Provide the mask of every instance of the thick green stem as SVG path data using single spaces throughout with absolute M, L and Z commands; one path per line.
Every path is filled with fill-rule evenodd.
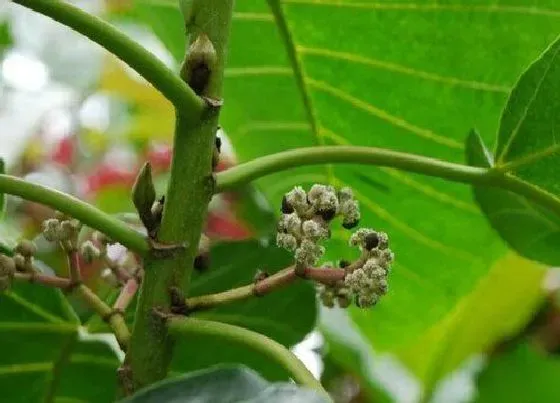
M 240 327 L 223 323 L 192 318 L 172 317 L 167 320 L 168 327 L 171 334 L 178 337 L 184 337 L 192 334 L 214 336 L 219 337 L 231 342 L 238 343 L 261 353 L 287 370 L 298 384 L 314 389 L 328 396 L 327 392 L 323 388 L 321 384 L 297 357 L 284 346 L 262 334 Z
M 218 112 L 209 108 L 203 118 L 194 120 L 180 108 L 176 110 L 176 127 L 170 180 L 165 201 L 162 222 L 158 234 L 158 241 L 169 244 L 185 245 L 186 247 L 173 256 L 165 259 L 150 257 L 145 260 L 145 271 L 127 361 L 131 369 L 134 388 L 143 387 L 165 377 L 171 357 L 173 343 L 161 318 L 154 314 L 154 308 L 161 312 L 170 312 L 170 291 L 173 286 L 187 293 L 192 268 L 209 202 L 214 192 L 214 179 L 212 173 L 212 157 L 218 121 Z M 222 76 L 234 0 L 194 0 L 191 5 L 192 11 L 187 25 L 197 30 L 190 33 L 189 44 L 201 34 L 207 35 L 215 50 L 217 59 L 211 71 L 205 96 L 220 100 Z
M 432 158 L 406 153 L 371 147 L 349 146 L 322 146 L 309 148 L 300 148 L 261 157 L 234 167 L 217 175 L 217 192 L 223 192 L 248 183 L 261 177 L 284 170 L 301 166 L 334 163 L 363 164 L 396 168 L 402 170 L 469 184 L 498 187 L 521 195 L 549 209 L 556 214 L 560 215 L 560 199 L 554 195 L 544 190 L 511 175 L 492 168 L 483 168 L 447 162 Z
M 57 0 L 12 0 L 14 2 L 51 18 L 73 29 L 97 43 L 122 60 L 141 75 L 168 99 L 176 108 L 181 109 L 186 117 L 191 120 L 198 120 L 204 108 L 204 103 L 194 93 L 174 72 L 169 69 L 151 53 L 110 24 L 77 8 L 69 3 Z
M 39 185 L 27 182 L 21 179 L 7 175 L 0 175 L 0 192 L 18 196 L 28 200 L 43 204 L 79 220 L 84 224 L 105 234 L 111 239 L 120 243 L 141 255 L 146 255 L 149 249 L 145 237 L 140 233 L 131 228 L 121 221 L 82 201 L 74 197 L 58 191 Z

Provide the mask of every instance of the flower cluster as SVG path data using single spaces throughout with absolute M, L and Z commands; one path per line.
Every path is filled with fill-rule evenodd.
M 43 233 L 46 240 L 50 242 L 61 242 L 65 247 L 67 242 L 71 242 L 76 239 L 81 228 L 81 223 L 75 219 L 64 219 L 62 216 L 62 219 L 54 218 L 45 220 L 42 225 Z
M 346 275 L 344 282 L 346 287 L 351 291 L 355 298 L 356 305 L 360 307 L 369 307 L 375 305 L 383 295 L 387 294 L 388 288 L 387 277 L 394 259 L 394 255 L 389 248 L 388 235 L 382 232 L 377 232 L 371 229 L 360 229 L 354 233 L 350 239 L 351 246 L 358 246 L 362 252 L 362 256 L 359 262 L 363 262 Z
M 316 184 L 307 192 L 299 185 L 284 196 L 281 209 L 282 215 L 278 223 L 277 242 L 279 246 L 295 253 L 296 264 L 301 267 L 314 266 L 324 253 L 325 249 L 318 243 L 330 237 L 330 222 L 338 215 L 342 215 L 344 228 L 349 228 L 357 226 L 360 216 L 359 209 L 350 189 L 345 188 L 337 193 L 333 187 Z

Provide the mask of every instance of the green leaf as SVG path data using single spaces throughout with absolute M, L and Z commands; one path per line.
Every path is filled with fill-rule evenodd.
M 220 307 L 207 312 L 194 313 L 197 317 L 229 323 L 247 328 L 264 334 L 289 347 L 299 342 L 314 328 L 316 315 L 315 290 L 311 284 L 302 281 L 261 298 L 254 298 Z M 282 250 L 259 241 L 246 241 L 240 242 L 219 244 L 213 247 L 210 254 L 211 266 L 207 271 L 193 274 L 191 294 L 193 296 L 225 291 L 230 288 L 251 284 L 258 269 L 264 270 L 271 274 L 289 265 L 292 259 L 288 253 Z M 264 375 L 267 379 L 274 380 L 288 379 L 289 375 L 284 369 L 271 364 L 266 358 L 246 347 L 225 345 L 223 339 L 190 335 L 187 341 L 178 343 L 172 365 L 173 372 L 186 372 L 207 367 L 219 363 L 243 363 Z
M 270 383 L 266 381 L 253 371 L 243 367 L 213 367 L 215 368 L 195 372 L 158 383 L 139 392 L 130 398 L 126 399 L 121 403 L 159 403 L 172 402 L 176 403 L 189 402 L 212 403 L 216 402 L 231 403 L 235 402 L 268 403 L 317 403 L 326 402 L 327 400 L 311 390 L 300 388 L 292 384 Z
M 530 344 L 526 343 L 516 346 L 514 350 L 502 353 L 492 359 L 487 367 L 478 379 L 478 394 L 475 403 L 490 403 L 501 402 L 516 403 L 539 402 L 553 402 L 560 401 L 560 390 L 557 385 L 560 362 L 557 357 L 550 356 Z
M 560 103 L 557 94 L 560 89 L 560 38 L 521 76 L 512 92 L 502 116 L 498 136 L 495 160 L 486 150 L 481 140 L 473 133 L 469 138 L 467 147 L 468 161 L 473 165 L 496 168 L 507 172 L 522 180 L 530 183 L 543 191 L 559 196 L 560 190 L 557 179 L 558 167 L 560 163 L 560 144 L 557 144 L 556 132 L 560 130 Z M 509 245 L 524 256 L 552 265 L 558 265 L 560 261 L 560 252 L 557 247 L 560 240 L 560 217 L 518 195 L 502 190 L 484 187 L 476 187 L 474 191 L 476 200 L 492 225 Z
M 501 189 L 489 187 L 474 187 L 474 193 L 475 199 L 493 227 L 508 244 L 512 248 L 525 257 L 552 265 L 556 265 L 560 260 L 560 252 L 557 246 L 560 242 L 560 217 L 516 194 Z M 476 132 L 471 132 L 467 140 L 467 160 L 472 166 L 489 167 L 494 166 L 493 157 L 483 144 L 482 140 Z
M 89 339 L 80 330 L 80 325 L 74 312 L 60 291 L 31 284 L 15 284 L 10 292 L 0 295 L 0 339 L 2 343 L 2 354 L 0 354 L 0 388 L 3 400 L 11 402 L 30 402 L 64 400 L 107 402 L 113 401 L 116 391 L 116 379 L 115 374 L 119 364 L 115 354 L 106 343 Z
M 112 18 L 118 20 L 125 20 L 136 22 L 141 22 L 147 25 L 160 39 L 177 61 L 183 60 L 186 51 L 185 30 L 185 24 L 179 8 L 179 0 L 136 0 L 123 12 L 115 13 Z
M 288 149 L 321 144 L 347 144 L 384 147 L 461 163 L 464 159 L 465 128 L 477 127 L 488 142 L 498 130 L 499 118 L 509 92 L 523 70 L 558 33 L 558 6 L 555 0 L 544 1 L 537 6 L 531 0 L 519 0 L 511 7 L 487 0 L 408 4 L 384 0 L 375 2 L 291 0 L 275 1 L 248 0 L 236 3 L 223 92 L 227 105 L 221 112 L 221 122 L 242 161 Z M 266 177 L 257 182 L 274 206 L 279 206 L 283 193 L 293 186 L 324 182 L 352 187 L 361 203 L 364 225 L 388 232 L 396 258 L 388 295 L 372 310 L 349 310 L 354 322 L 377 351 L 399 353 L 430 334 L 431 329 L 445 326 L 450 314 L 468 301 L 473 290 L 488 274 L 493 264 L 508 252 L 477 207 L 467 186 L 384 168 L 326 165 L 314 167 L 304 167 Z M 348 234 L 338 229 L 332 233 L 336 239 L 329 246 L 329 259 L 350 255 L 345 243 Z M 160 37 L 171 50 L 184 38 L 174 34 Z M 152 6 L 153 20 L 162 1 L 142 1 L 143 6 Z M 424 367 L 439 362 L 430 354 L 424 354 Z M 175 19 L 182 18 L 177 7 Z
M 465 360 L 477 352 L 485 351 L 497 341 L 505 339 L 518 333 L 531 319 L 543 302 L 544 294 L 542 286 L 546 269 L 537 265 L 512 253 L 494 264 L 488 275 L 441 321 L 411 345 L 399 352 L 398 357 L 424 384 L 428 395 L 432 393 L 438 381 L 458 367 Z

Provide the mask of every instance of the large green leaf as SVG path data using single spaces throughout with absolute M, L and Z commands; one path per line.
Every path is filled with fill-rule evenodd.
M 545 273 L 544 267 L 538 267 L 531 262 L 512 253 L 495 263 L 487 276 L 442 320 L 423 335 L 415 342 L 398 353 L 399 358 L 424 384 L 426 396 L 432 394 L 439 380 L 460 366 L 463 361 L 477 352 L 482 352 L 493 346 L 495 342 L 515 335 L 529 322 L 544 300 L 543 281 Z
M 17 284 L 7 293 L 0 296 L 0 342 L 2 349 L 0 356 L 0 386 L 3 401 L 18 402 L 90 401 L 103 403 L 113 401 L 116 393 L 116 370 L 119 364 L 115 354 L 105 342 L 90 340 L 81 331 L 77 317 L 64 297 L 58 290 L 27 284 Z
M 261 298 L 255 298 L 218 308 L 211 311 L 194 314 L 198 317 L 229 323 L 251 329 L 264 334 L 289 347 L 301 341 L 314 327 L 316 314 L 315 292 L 310 283 L 301 282 Z M 194 274 L 192 282 L 191 295 L 200 295 L 218 292 L 234 287 L 250 284 L 259 268 L 271 274 L 289 265 L 291 260 L 290 255 L 282 250 L 258 241 L 217 244 L 211 251 L 211 267 L 208 271 Z M 286 379 L 290 375 L 283 369 L 270 363 L 266 358 L 246 347 L 228 345 L 223 339 L 206 336 L 190 336 L 184 343 L 180 342 L 176 351 L 172 367 L 175 372 L 185 372 L 203 368 L 219 363 L 242 363 L 258 371 L 271 380 Z
M 482 403 L 506 402 L 510 403 L 547 402 L 555 402 L 560 401 L 560 390 L 557 383 L 560 370 L 560 362 L 557 357 L 549 356 L 543 351 L 527 343 L 516 346 L 513 350 L 502 353 L 493 358 L 478 380 L 478 395 L 475 402 Z
M 560 144 L 557 144 L 556 132 L 560 130 L 560 101 L 557 95 L 560 90 L 560 38 L 522 75 L 514 89 L 503 113 L 500 126 L 496 151 L 494 158 L 486 151 L 482 142 L 476 135 L 471 134 L 467 150 L 469 162 L 474 165 L 501 169 L 509 172 L 518 178 L 556 196 L 560 196 L 560 187 L 557 180 L 560 161 Z M 478 187 L 474 190 L 477 201 L 493 226 L 507 243 L 524 256 L 553 265 L 560 264 L 560 253 L 557 247 L 560 241 L 560 217 L 522 197 L 506 191 L 484 187 Z
M 252 371 L 243 367 L 216 367 L 210 369 L 194 372 L 185 376 L 174 378 L 170 380 L 166 380 L 140 391 L 135 395 L 123 401 L 123 403 L 164 403 L 168 402 L 179 403 L 195 402 L 204 403 L 212 403 L 216 402 L 225 403 L 243 402 L 254 403 L 319 403 L 328 401 L 323 397 L 310 389 L 300 388 L 292 384 L 269 383 Z
M 555 0 L 541 1 L 517 0 L 513 6 L 486 0 L 417 4 L 384 0 L 375 2 L 344 0 L 297 0 L 277 1 L 245 0 L 236 3 L 224 93 L 226 101 L 221 121 L 243 160 L 292 148 L 322 144 L 351 144 L 384 147 L 426 155 L 456 162 L 463 162 L 465 128 L 476 127 L 489 139 L 497 132 L 499 117 L 510 89 L 523 69 L 557 36 L 560 11 Z M 388 232 L 397 258 L 388 295 L 374 310 L 350 309 L 354 322 L 377 350 L 398 352 L 431 334 L 433 328 L 445 327 L 449 314 L 468 302 L 472 291 L 506 250 L 472 200 L 468 187 L 388 169 L 356 166 L 322 166 L 300 168 L 261 179 L 258 183 L 272 202 L 278 205 L 282 194 L 293 185 L 320 182 L 352 186 L 362 204 L 363 223 Z M 170 49 L 178 49 L 176 35 L 159 35 Z M 329 258 L 347 253 L 340 242 L 331 246 Z M 434 355 L 424 354 L 425 364 L 434 362 Z M 173 1 L 157 1 L 158 5 L 176 6 Z M 143 6 L 157 3 L 145 0 Z

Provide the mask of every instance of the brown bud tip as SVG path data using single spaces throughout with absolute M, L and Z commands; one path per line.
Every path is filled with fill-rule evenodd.
M 200 271 L 204 271 L 208 269 L 210 265 L 210 259 L 208 254 L 202 254 L 197 256 L 196 255 L 193 266 L 196 270 Z
M 288 201 L 286 197 L 287 196 L 283 196 L 281 207 L 281 212 L 285 214 L 290 214 L 294 212 L 294 208 L 293 207 Z
M 341 268 L 345 268 L 350 265 L 350 262 L 347 260 L 341 260 L 339 263 L 339 267 Z
M 356 221 L 344 222 L 343 222 L 342 226 L 346 229 L 352 229 L 356 227 L 359 223 L 359 220 L 354 220 Z
M 221 153 L 222 142 L 221 138 L 218 136 L 216 136 L 215 141 L 215 146 L 219 153 L 220 151 Z
M 206 34 L 201 33 L 190 46 L 188 52 L 186 62 L 183 68 L 183 75 L 185 80 L 197 95 L 205 95 L 206 89 L 210 80 L 211 73 L 213 70 L 217 60 L 217 57 L 215 49 L 212 43 Z
M 370 251 L 375 248 L 379 245 L 379 237 L 377 233 L 369 233 L 364 239 L 364 245 L 365 249 Z
M 317 213 L 326 221 L 331 221 L 336 215 L 336 209 L 332 208 L 333 209 L 322 210 Z

